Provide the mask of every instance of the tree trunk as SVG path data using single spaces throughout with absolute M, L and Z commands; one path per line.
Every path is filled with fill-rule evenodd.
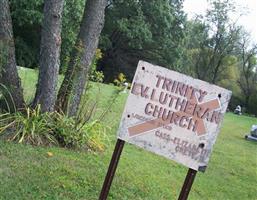
M 15 49 L 13 37 L 12 22 L 10 14 L 9 0 L 1 0 L 0 3 L 0 83 L 4 85 L 8 91 L 4 91 L 7 95 L 6 97 L 9 105 L 12 109 L 9 111 L 13 112 L 17 109 L 24 108 L 25 104 L 23 96 L 23 92 L 18 74 L 16 63 L 15 53 Z
M 63 10 L 64 0 L 44 0 L 44 16 L 42 28 L 41 39 L 40 53 L 39 70 L 39 75 L 36 93 L 35 98 L 33 103 L 33 107 L 40 103 L 42 112 L 49 112 L 53 111 L 56 99 L 57 88 L 58 76 L 60 60 L 61 34 L 62 22 L 62 14 Z
M 249 112 L 249 104 L 250 96 L 252 96 L 248 93 L 249 94 L 245 96 L 245 105 L 244 105 L 246 109 L 247 112 Z
M 87 0 L 85 6 L 84 13 L 79 33 L 77 39 L 76 45 L 73 51 L 70 63 L 66 72 L 64 80 L 58 94 L 58 99 L 56 104 L 57 108 L 65 112 L 70 116 L 76 115 L 87 80 L 88 75 L 90 68 L 91 63 L 93 59 L 96 49 L 98 45 L 99 37 L 103 27 L 104 23 L 104 16 L 105 8 L 107 4 L 107 0 Z

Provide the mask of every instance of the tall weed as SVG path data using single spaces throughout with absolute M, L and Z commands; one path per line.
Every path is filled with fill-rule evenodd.
M 61 113 L 56 112 L 48 113 L 42 113 L 39 105 L 34 109 L 26 108 L 26 113 L 18 112 L 13 114 L 7 113 L 0 115 L 0 133 L 3 138 L 9 141 L 14 141 L 20 143 L 35 145 L 53 146 L 53 145 L 65 147 L 70 148 L 83 149 L 95 151 L 103 151 L 108 144 L 108 127 L 104 125 L 99 121 L 95 120 L 90 122 L 77 123 L 75 119 Z
M 34 145 L 57 145 L 58 143 L 54 136 L 51 134 L 53 133 L 50 125 L 51 121 L 51 113 L 41 113 L 40 105 L 34 109 L 26 108 L 26 114 L 21 112 L 17 112 L 13 114 L 5 114 L 2 119 L 0 129 L 0 133 L 4 133 L 5 138 L 11 141 L 15 141 L 19 143 L 24 143 Z
M 14 112 L 12 113 L 16 112 L 16 107 L 12 96 L 10 92 L 6 86 L 4 84 L 0 83 L 0 113 L 5 113 L 5 112 L 9 113 Z

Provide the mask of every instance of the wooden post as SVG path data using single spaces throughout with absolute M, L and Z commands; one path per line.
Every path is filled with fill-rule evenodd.
M 181 190 L 180 195 L 178 199 L 179 200 L 187 200 L 188 196 L 192 186 L 194 179 L 196 175 L 197 171 L 190 168 L 189 169 L 187 173 L 187 175 L 184 182 L 183 186 Z
M 108 171 L 105 178 L 99 198 L 99 200 L 106 200 L 108 196 L 111 185 L 114 177 L 115 173 L 119 160 L 121 154 L 125 143 L 125 141 L 118 139 L 117 140 L 116 145 L 113 153 L 111 161 L 109 165 Z

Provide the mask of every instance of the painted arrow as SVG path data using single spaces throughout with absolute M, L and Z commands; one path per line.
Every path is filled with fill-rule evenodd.
M 163 118 L 155 118 L 157 119 L 150 120 L 145 122 L 128 128 L 129 135 L 130 137 L 138 135 L 163 126 L 171 124 L 169 120 L 165 121 L 161 119 Z M 195 120 L 197 119 L 199 123 L 198 124 L 197 129 L 196 131 L 198 136 L 206 133 L 206 131 L 203 119 L 202 119 L 197 116 L 188 114 L 181 111 L 179 111 L 175 113 L 179 116 L 183 116 L 190 117 Z M 210 100 L 210 101 L 199 104 L 198 103 L 197 99 L 194 95 L 194 98 L 190 101 L 193 103 L 195 103 L 201 107 L 206 109 L 207 107 L 209 112 L 216 109 L 220 108 L 220 104 L 218 99 Z M 189 99 L 189 97 L 186 98 Z

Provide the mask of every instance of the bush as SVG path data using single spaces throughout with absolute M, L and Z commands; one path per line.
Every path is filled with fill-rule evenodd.
M 89 80 L 95 82 L 102 83 L 104 79 L 104 75 L 102 71 L 98 71 L 97 69 L 97 65 L 98 61 L 102 59 L 102 53 L 101 49 L 96 49 L 95 55 L 91 65 L 89 76 Z
M 72 118 L 67 117 L 66 115 L 55 112 L 51 113 L 42 113 L 39 104 L 35 109 L 27 108 L 25 113 L 17 112 L 13 114 L 7 113 L 0 115 L 0 132 L 3 138 L 9 141 L 14 141 L 20 143 L 29 144 L 37 146 L 39 145 L 50 146 L 55 145 L 70 148 L 80 149 L 84 149 L 96 151 L 103 151 L 108 143 L 107 130 L 109 129 L 100 122 L 96 120 L 91 122 L 87 121 L 82 123 L 78 123 Z
M 84 130 L 87 134 L 87 139 L 88 137 L 87 143 L 87 147 L 92 150 L 95 151 L 103 151 L 109 143 L 109 138 L 107 134 L 108 132 L 108 127 L 104 126 L 100 121 L 96 120 L 92 122 L 85 125 L 87 126 L 84 126 Z
M 109 142 L 105 142 L 108 141 L 107 132 L 108 128 L 101 123 L 101 122 L 97 120 L 90 122 L 89 121 L 81 123 L 77 123 L 73 118 L 70 118 L 65 115 L 60 114 L 56 112 L 55 115 L 55 122 L 53 126 L 54 134 L 56 138 L 62 146 L 70 148 L 84 149 L 84 148 L 95 151 L 103 151 L 108 143 Z
M 53 132 L 50 125 L 51 123 L 51 114 L 47 113 L 41 113 L 40 105 L 36 107 L 38 108 L 34 109 L 26 108 L 26 114 L 19 112 L 12 114 L 7 113 L 1 116 L 0 133 L 4 132 L 5 137 L 9 140 L 18 142 L 19 143 L 24 143 L 34 145 L 48 145 L 55 144 L 53 145 L 59 144 L 53 135 Z
M 102 83 L 98 83 L 103 81 L 98 79 L 97 87 L 92 88 L 93 93 L 88 89 L 92 87 L 91 81 L 87 86 L 86 93 L 84 94 L 77 116 L 71 118 L 60 112 L 42 113 L 39 104 L 35 109 L 27 108 L 21 111 L 17 111 L 10 115 L 10 109 L 6 109 L 2 112 L 7 112 L 7 113 L 0 115 L 0 133 L 4 139 L 21 143 L 36 145 L 44 145 L 48 146 L 57 145 L 62 147 L 80 149 L 85 149 L 95 151 L 103 151 L 108 145 L 109 140 L 108 135 L 109 127 L 103 124 L 104 119 L 109 112 L 119 96 L 120 92 L 125 88 L 121 81 L 126 79 L 122 76 L 123 78 L 118 80 L 122 83 L 117 87 L 115 89 L 111 95 L 107 105 L 103 105 L 103 109 L 96 108 L 102 103 L 100 102 Z M 4 99 L 4 104 L 11 105 L 8 100 Z
M 119 73 L 118 77 L 114 80 L 114 84 L 117 86 L 121 88 L 123 88 L 127 80 L 125 75 L 123 73 Z

